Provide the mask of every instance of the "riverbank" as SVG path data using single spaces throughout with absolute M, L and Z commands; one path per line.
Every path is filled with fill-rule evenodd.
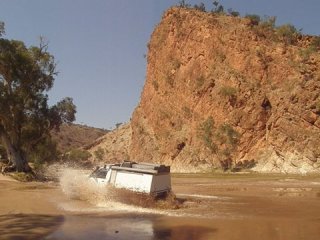
M 127 203 L 115 201 L 109 198 L 107 192 L 97 189 L 93 189 L 83 182 L 76 195 L 72 195 L 72 186 L 67 186 L 53 182 L 18 182 L 0 174 L 0 225 L 1 239 L 91 239 L 177 239 L 181 240 L 188 239 L 249 239 L 294 239 L 320 239 L 320 176 L 270 175 L 259 175 L 233 174 L 227 175 L 173 174 L 172 181 L 173 190 L 176 195 L 183 203 L 179 209 L 165 209 L 145 208 Z M 80 182 L 81 172 L 66 169 L 68 176 L 72 181 L 67 184 L 76 185 Z

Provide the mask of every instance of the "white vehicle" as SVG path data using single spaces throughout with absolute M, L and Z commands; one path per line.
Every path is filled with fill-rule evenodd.
M 123 188 L 128 189 L 132 191 L 146 193 L 157 196 L 161 195 L 165 195 L 171 191 L 171 185 L 170 166 L 161 165 L 146 163 L 138 163 L 126 161 L 121 164 L 109 164 L 102 167 L 98 167 L 93 171 L 89 177 L 99 185 L 111 185 L 117 188 Z

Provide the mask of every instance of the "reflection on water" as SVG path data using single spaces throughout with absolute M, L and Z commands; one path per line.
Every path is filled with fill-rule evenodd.
M 183 240 L 187 239 L 191 240 L 202 239 L 208 239 L 209 235 L 214 233 L 215 229 L 208 227 L 200 226 L 196 226 L 189 222 L 188 224 L 182 223 L 177 224 L 163 225 L 163 222 L 159 216 L 152 215 L 144 216 L 123 215 L 111 216 L 81 215 L 83 216 L 67 216 L 64 224 L 56 231 L 45 238 L 46 240 L 61 239 L 79 240 L 84 239 L 139 239 L 143 240 L 144 239 L 166 240 L 172 239 Z

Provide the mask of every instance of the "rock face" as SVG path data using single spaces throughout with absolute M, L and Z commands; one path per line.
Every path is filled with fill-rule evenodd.
M 132 131 L 132 140 L 129 154 L 131 159 L 171 164 L 178 171 L 208 170 L 215 168 L 254 167 L 255 170 L 263 172 L 308 172 L 319 171 L 320 163 L 320 55 L 318 50 L 311 51 L 309 45 L 312 37 L 302 36 L 296 38 L 295 45 L 275 38 L 275 30 L 265 29 L 259 26 L 253 26 L 250 19 L 206 13 L 192 9 L 175 8 L 168 9 L 164 15 L 160 24 L 155 28 L 148 46 L 149 50 L 146 81 L 139 104 L 133 114 L 131 123 Z
M 89 151 L 93 156 L 91 160 L 97 164 L 122 162 L 122 161 L 130 159 L 129 152 L 129 148 L 131 144 L 131 138 L 132 132 L 130 123 L 122 125 L 118 128 L 106 134 L 98 139 L 92 144 L 85 147 L 85 149 Z

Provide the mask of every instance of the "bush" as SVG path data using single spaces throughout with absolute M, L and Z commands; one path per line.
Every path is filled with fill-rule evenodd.
M 200 11 L 205 12 L 206 11 L 205 6 L 203 2 L 202 1 L 199 5 L 195 4 L 194 7 L 196 9 Z
M 211 12 L 216 13 L 223 14 L 224 12 L 224 7 L 218 2 L 220 1 L 213 1 L 214 8 L 213 8 Z
M 240 139 L 240 135 L 233 127 L 226 123 L 221 125 L 217 128 L 214 127 L 214 121 L 212 117 L 208 117 L 204 122 L 202 122 L 198 128 L 198 137 L 202 140 L 204 144 L 212 153 L 217 155 L 220 159 L 220 164 L 223 170 L 231 169 L 233 165 L 233 155 L 239 143 Z
M 169 75 L 167 75 L 167 77 L 165 79 L 166 83 L 170 86 L 173 87 L 174 85 L 174 80 L 173 76 Z
M 260 21 L 259 25 L 264 28 L 269 29 L 274 29 L 275 27 L 276 17 L 274 16 L 268 17 L 270 16 L 266 16 Z
M 299 50 L 299 54 L 301 58 L 302 62 L 304 62 L 304 63 L 308 61 L 312 53 L 316 51 L 315 50 L 313 47 L 309 46 L 308 48 Z
M 221 166 L 224 170 L 225 171 L 232 168 L 233 165 L 232 156 L 235 151 L 237 147 L 239 142 L 240 134 L 229 125 L 228 124 L 224 124 L 220 126 L 216 132 L 215 137 L 220 145 L 220 150 L 219 152 L 222 159 L 220 162 Z
M 233 150 L 237 145 L 239 141 L 239 133 L 235 130 L 228 124 L 224 124 L 220 126 L 217 132 L 216 137 L 219 141 L 222 144 L 230 145 Z
M 250 20 L 250 25 L 253 26 L 258 25 L 260 23 L 261 19 L 259 15 L 253 14 L 248 14 L 244 17 Z
M 197 89 L 201 88 L 205 82 L 205 77 L 201 75 L 202 76 L 199 76 L 196 80 L 196 85 Z
M 310 45 L 310 47 L 316 51 L 317 50 L 320 48 L 320 37 L 319 36 L 315 36 Z
M 219 93 L 223 96 L 229 97 L 233 97 L 236 96 L 237 92 L 236 88 L 229 86 L 223 86 L 222 88 L 221 86 Z
M 188 119 L 190 119 L 192 116 L 192 110 L 188 107 L 184 106 L 182 109 L 184 113 L 184 116 Z
M 229 7 L 228 12 L 231 16 L 236 17 L 240 16 L 240 13 L 236 11 L 234 11 L 231 7 L 230 9 Z
M 53 141 L 50 137 L 46 137 L 40 144 L 36 145 L 36 147 L 30 151 L 28 152 L 27 156 L 30 162 L 34 163 L 34 166 L 36 169 L 41 167 L 44 163 L 48 163 L 58 159 L 59 154 L 57 150 L 57 145 L 55 141 Z
M 213 141 L 214 133 L 213 135 L 214 125 L 214 121 L 212 117 L 208 117 L 204 122 L 200 124 L 198 131 L 199 132 L 198 134 L 199 136 L 202 140 L 207 148 L 211 150 L 212 153 L 216 153 L 217 151 L 217 147 L 215 143 Z
M 276 19 L 276 17 L 270 17 L 266 16 L 262 19 L 257 15 L 250 15 L 251 19 L 251 25 L 252 29 L 257 36 L 270 39 L 275 39 L 274 30 Z
M 294 26 L 290 24 L 286 24 L 281 26 L 280 26 L 276 28 L 276 32 L 280 40 L 284 41 L 287 44 L 293 44 L 296 40 L 298 35 L 300 34 Z
M 95 158 L 100 161 L 102 161 L 105 154 L 104 150 L 100 147 L 94 152 L 94 154 Z
M 184 8 L 189 8 L 192 6 L 190 4 L 186 3 L 186 1 L 185 0 L 181 0 L 181 2 L 180 0 L 178 6 Z
M 0 161 L 2 159 L 6 159 L 7 157 L 6 149 L 0 144 Z
M 65 160 L 72 161 L 83 161 L 87 160 L 92 156 L 88 151 L 79 149 L 72 149 L 71 151 L 66 154 L 65 155 Z

